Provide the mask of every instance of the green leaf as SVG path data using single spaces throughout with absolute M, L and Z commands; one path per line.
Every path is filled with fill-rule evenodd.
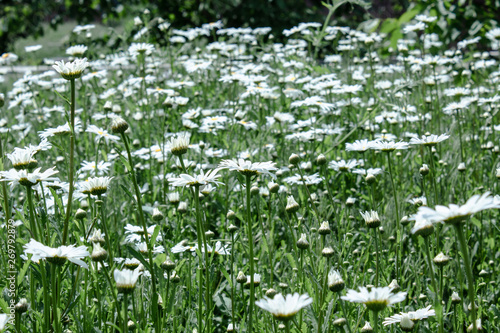
M 22 285 L 21 284 L 28 269 L 30 265 L 31 261 L 29 260 L 27 260 L 24 264 L 21 270 L 19 272 L 18 270 L 17 284 L 20 285 Z
M 291 253 L 287 253 L 286 256 L 289 261 L 291 266 L 293 267 L 291 268 L 297 268 L 297 265 L 295 259 L 292 255 Z
M 383 22 L 380 29 L 380 33 L 383 33 L 388 34 L 399 27 L 401 25 L 399 25 L 397 20 L 392 18 L 389 18 Z
M 157 225 L 154 230 L 153 235 L 152 235 L 150 243 L 153 248 L 155 243 L 161 228 L 160 225 Z
M 421 12 L 421 10 L 419 6 L 416 6 L 416 7 L 402 14 L 398 20 L 398 22 L 400 25 L 408 22 L 414 18 L 415 16 Z

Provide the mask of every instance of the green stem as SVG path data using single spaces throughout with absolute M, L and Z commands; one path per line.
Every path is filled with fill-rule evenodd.
M 147 247 L 148 253 L 149 264 L 149 268 L 151 276 L 152 288 L 152 300 L 151 304 L 152 312 L 152 317 L 154 321 L 156 330 L 159 332 L 159 316 L 157 315 L 158 309 L 158 298 L 156 282 L 155 267 L 152 254 L 152 245 L 149 240 L 149 236 L 147 230 L 147 226 L 145 221 L 144 216 L 141 199 L 141 195 L 140 190 L 138 186 L 134 168 L 133 167 L 133 162 L 127 138 L 124 133 L 120 133 L 125 146 L 127 152 L 130 169 L 130 173 L 134 187 L 135 192 L 136 196 L 139 219 L 143 228 L 143 231 Z
M 68 237 L 69 220 L 70 220 L 72 205 L 72 201 L 74 189 L 74 160 L 75 138 L 75 79 L 71 79 L 71 94 L 70 117 L 70 125 L 71 129 L 70 140 L 70 146 L 69 169 L 69 190 L 66 210 L 66 214 L 63 231 L 62 245 L 65 245 Z
M 395 187 L 393 174 L 392 167 L 392 162 L 390 156 L 390 152 L 387 152 L 387 156 L 389 167 L 391 181 L 394 199 L 396 216 L 396 233 L 397 231 L 396 240 L 397 243 L 396 248 L 396 276 L 399 276 L 398 271 L 399 273 L 399 261 L 400 257 L 399 256 L 401 244 L 400 233 L 400 223 L 399 212 L 397 194 L 396 187 Z
M 56 264 L 52 264 L 50 265 L 51 269 L 51 276 L 52 298 L 52 312 L 53 322 L 54 332 L 58 333 L 61 332 L 61 321 L 59 316 L 58 305 L 58 292 L 57 283 L 58 285 L 57 276 L 57 272 L 56 274 L 57 269 Z
M 31 232 L 35 240 L 39 241 L 38 231 L 37 228 L 35 220 L 35 211 L 33 203 L 32 191 L 31 187 L 27 186 L 26 185 L 26 189 L 28 202 L 30 213 L 30 224 Z
M 251 183 L 251 176 L 247 174 L 246 178 L 246 182 L 247 208 L 247 233 L 249 245 L 249 251 L 250 273 L 250 297 L 249 312 L 248 317 L 249 321 L 248 332 L 253 332 L 253 308 L 255 300 L 254 289 L 254 264 L 253 241 L 252 227 L 251 210 L 250 204 L 251 202 L 251 195 L 250 191 Z
M 110 268 L 113 264 L 113 253 L 112 251 L 113 247 L 112 247 L 109 235 L 109 231 L 107 227 L 107 223 L 106 219 L 104 203 L 102 200 L 102 195 L 99 194 L 98 197 L 101 213 L 100 211 L 101 216 L 101 220 L 105 235 L 105 239 L 108 253 L 109 253 L 109 262 Z
M 128 320 L 127 301 L 127 295 L 125 292 L 123 295 L 123 322 L 122 320 L 123 327 L 123 331 L 121 332 L 128 332 Z
M 374 228 L 375 240 L 376 258 L 376 270 L 375 283 L 375 287 L 378 287 L 379 285 L 379 271 L 380 273 L 379 264 L 379 256 L 378 237 L 378 228 Z
M 464 262 L 464 267 L 466 274 L 468 286 L 469 300 L 471 304 L 471 317 L 472 321 L 473 333 L 477 333 L 476 314 L 475 296 L 474 281 L 472 272 L 472 268 L 468 252 L 468 248 L 462 226 L 459 222 L 454 225 L 457 234 L 461 249 L 462 255 Z
M 11 213 L 9 204 L 9 200 L 6 182 L 2 182 L 2 187 L 3 203 L 3 207 L 5 214 L 6 220 L 9 220 L 11 217 Z M 1 137 L 0 139 L 0 171 L 4 171 L 3 160 L 3 151 Z
M 444 328 L 444 319 L 442 314 L 441 305 L 440 293 L 436 283 L 434 270 L 432 264 L 432 257 L 430 252 L 430 248 L 429 241 L 428 237 L 424 237 L 425 246 L 426 254 L 428 262 L 429 269 L 429 273 L 431 276 L 431 281 L 434 293 L 434 297 L 435 309 L 439 323 L 439 332 L 442 333 Z

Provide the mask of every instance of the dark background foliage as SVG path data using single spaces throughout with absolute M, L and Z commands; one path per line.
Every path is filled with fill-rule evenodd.
M 175 28 L 193 27 L 221 19 L 229 27 L 249 26 L 254 27 L 270 26 L 278 39 L 282 30 L 304 22 L 316 21 L 323 22 L 328 11 L 319 0 L 138 0 L 0 0 L 0 52 L 7 52 L 16 39 L 31 36 L 35 37 L 44 35 L 44 27 L 57 28 L 63 21 L 74 20 L 79 24 L 85 24 L 99 22 L 110 24 L 118 22 L 124 18 L 139 15 L 147 8 L 150 12 L 151 17 L 160 17 L 172 23 Z M 341 6 L 334 16 L 333 24 L 354 26 L 369 19 L 378 18 L 382 21 L 375 27 L 385 33 L 394 34 L 398 39 L 397 30 L 418 12 L 428 9 L 433 16 L 438 16 L 439 20 L 433 27 L 445 43 L 451 43 L 477 33 L 483 34 L 500 20 L 500 0 L 429 0 L 425 1 L 393 0 L 372 0 L 369 12 L 355 5 L 346 4 Z

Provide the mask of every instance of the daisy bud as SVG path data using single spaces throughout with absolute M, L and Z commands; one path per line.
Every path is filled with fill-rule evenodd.
M 116 116 L 115 118 L 114 116 L 111 125 L 111 131 L 115 134 L 121 134 L 125 132 L 129 127 L 129 125 L 123 118 Z
M 444 252 L 440 252 L 433 260 L 435 264 L 439 267 L 441 267 L 445 266 L 449 262 L 451 258 L 443 253 Z
M 94 243 L 93 250 L 91 255 L 91 259 L 95 262 L 101 262 L 105 261 L 108 257 L 108 254 L 106 250 L 101 247 L 100 243 Z
M 280 185 L 272 181 L 268 183 L 268 188 L 270 193 L 277 193 L 279 190 L 280 189 Z
M 4 94 L 0 94 L 0 108 L 4 106 L 5 102 L 5 99 Z
M 226 218 L 230 220 L 234 220 L 236 217 L 236 215 L 234 211 L 230 210 L 229 210 L 226 216 Z
M 206 239 L 210 240 L 211 239 L 213 238 L 215 234 L 214 233 L 213 231 L 209 230 L 205 232 L 205 235 Z
M 375 211 L 371 211 L 369 212 L 361 212 L 361 214 L 368 228 L 377 228 L 379 227 L 381 223 L 378 213 Z
M 239 271 L 238 276 L 237 274 L 236 280 L 238 283 L 243 284 L 247 282 L 247 278 L 245 274 L 241 271 Z
M 408 216 L 403 216 L 400 221 L 401 225 L 405 226 L 409 224 L 410 220 L 409 222 Z
M 298 211 L 300 207 L 298 203 L 295 200 L 293 196 L 288 196 L 287 200 L 286 211 L 288 213 L 294 213 Z
M 103 107 L 104 111 L 108 112 L 113 110 L 112 109 L 113 106 L 111 101 L 106 101 L 104 106 Z
M 306 238 L 306 234 L 301 234 L 301 236 L 297 242 L 297 247 L 302 250 L 308 249 L 309 247 L 309 243 Z
M 14 309 L 16 313 L 21 314 L 27 311 L 28 309 L 28 303 L 26 298 L 21 298 L 15 306 Z
M 320 228 L 318 229 L 318 233 L 321 235 L 327 235 L 331 233 L 330 227 L 328 221 L 323 221 L 321 224 Z
M 261 275 L 256 273 L 254 273 L 254 282 L 253 280 L 254 286 L 259 286 L 261 281 Z M 245 288 L 250 288 L 251 278 L 252 277 L 248 276 L 246 277 Z
M 297 165 L 300 161 L 300 157 L 296 154 L 292 154 L 289 158 L 289 163 L 293 165 Z
M 481 318 L 480 318 L 476 320 L 476 325 L 477 331 L 482 331 L 482 325 Z M 473 332 L 473 324 L 472 324 L 468 326 L 467 331 L 468 332 Z
M 482 277 L 489 275 L 489 272 L 483 269 L 477 274 Z
M 228 231 L 232 233 L 236 232 L 238 229 L 239 228 L 232 224 L 228 227 Z
M 410 332 L 412 331 L 414 327 L 414 323 L 407 314 L 403 314 L 400 322 L 400 326 L 403 332 Z
M 496 178 L 499 179 L 500 179 L 500 168 L 496 169 Z
M 340 274 L 336 269 L 335 271 L 332 267 L 328 275 L 328 288 L 333 292 L 339 292 L 343 290 L 345 286 L 345 284 Z
M 463 162 L 459 164 L 457 168 L 458 171 L 460 172 L 464 172 L 466 169 L 465 163 Z
M 153 211 L 152 217 L 153 221 L 157 221 L 156 222 L 160 221 L 164 219 L 164 215 L 163 214 L 159 209 L 155 207 Z
M 87 200 L 83 200 L 80 204 L 80 208 L 84 210 L 88 210 L 89 206 L 89 205 Z
M 346 320 L 345 318 L 339 318 L 333 321 L 333 325 L 337 327 L 341 327 L 345 325 L 347 321 Z
M 266 291 L 265 296 L 272 299 L 278 292 L 275 289 L 271 288 Z
M 370 322 L 365 322 L 365 325 L 361 328 L 360 332 L 363 333 L 369 333 L 373 332 L 373 328 L 371 326 Z
M 252 187 L 251 187 L 250 191 L 251 195 L 255 195 L 259 194 L 260 191 L 259 188 L 260 187 L 254 186 Z
M 171 204 L 176 204 L 180 202 L 180 196 L 178 192 L 172 192 L 167 194 L 168 199 Z
M 306 172 L 310 172 L 312 169 L 312 163 L 309 161 L 305 163 L 303 167 L 303 168 Z
M 182 214 L 187 212 L 188 208 L 188 206 L 187 202 L 180 202 L 178 206 L 177 211 Z
M 136 328 L 136 323 L 134 321 L 130 320 L 127 323 L 128 330 L 130 331 L 134 331 Z
M 328 258 L 332 257 L 334 254 L 334 252 L 332 248 L 331 247 L 327 247 L 322 250 L 322 256 Z
M 80 208 L 75 212 L 75 215 L 76 219 L 81 220 L 83 219 L 87 216 L 87 212 L 84 210 Z
M 356 200 L 355 198 L 349 197 L 346 201 L 346 206 L 350 207 L 354 205 Z
M 424 176 L 428 175 L 430 171 L 428 166 L 427 164 L 423 164 L 423 165 L 419 170 L 420 174 L 423 176 Z
M 316 164 L 320 166 L 325 165 L 327 163 L 327 159 L 326 159 L 325 155 L 321 154 L 316 158 Z
M 389 288 L 391 288 L 391 292 L 396 293 L 400 290 L 400 285 L 398 283 L 396 279 L 393 279 L 389 285 Z
M 280 284 L 279 282 L 279 287 L 283 289 L 287 289 L 289 287 L 288 284 L 281 282 Z
M 371 185 L 372 184 L 376 182 L 376 177 L 372 174 L 367 174 L 366 178 L 365 176 L 365 181 L 369 184 Z
M 178 283 L 180 282 L 180 278 L 178 274 L 174 271 L 173 271 L 170 277 L 170 279 L 172 282 L 173 283 Z
M 172 271 L 175 268 L 176 264 L 169 258 L 168 258 L 160 265 L 162 269 L 168 272 Z
M 227 332 L 235 332 L 235 331 L 234 327 L 232 323 L 230 323 L 227 328 L 226 331 Z

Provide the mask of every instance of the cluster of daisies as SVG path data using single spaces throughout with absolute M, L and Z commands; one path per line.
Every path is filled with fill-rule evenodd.
M 498 214 L 498 130 L 500 66 L 494 52 L 478 51 L 498 48 L 499 29 L 490 29 L 485 40 L 469 38 L 446 50 L 437 36 L 425 31 L 436 18 L 428 14 L 415 16 L 403 29 L 397 42 L 382 34 L 305 22 L 282 32 L 286 39 L 275 43 L 270 28 L 229 28 L 218 22 L 186 30 L 173 29 L 164 19 L 135 18 L 133 43 L 115 52 L 97 57 L 88 42 L 93 26 L 79 26 L 72 32 L 79 43 L 66 49 L 67 60 L 43 60 L 53 68 L 16 77 L 1 96 L 0 140 L 6 159 L 0 166 L 3 219 L 15 218 L 19 249 L 30 268 L 28 280 L 18 281 L 29 300 L 19 300 L 19 316 L 27 311 L 26 330 L 43 331 L 56 321 L 55 330 L 91 327 L 105 331 L 108 322 L 126 331 L 182 327 L 183 332 L 213 327 L 213 331 L 302 328 L 305 323 L 319 332 L 336 327 L 352 331 L 366 321 L 360 332 L 379 331 L 378 316 L 385 318 L 383 325 L 399 324 L 400 330 L 459 331 L 465 326 L 476 332 L 486 325 L 493 331 L 498 325 L 481 321 L 494 314 L 497 303 L 486 282 L 494 283 Z M 163 31 L 167 48 L 147 42 L 152 25 Z M 0 65 L 17 63 L 19 56 L 7 52 L 0 57 Z M 334 46 L 322 59 L 313 58 L 323 42 Z M 268 312 L 281 323 L 252 312 L 253 305 Z M 45 265 L 58 268 L 49 274 L 54 282 L 45 281 Z M 74 286 L 86 281 L 81 292 L 61 281 L 68 279 Z M 87 320 L 79 315 L 89 307 L 102 312 L 91 311 Z M 0 329 L 12 318 L 0 314 Z M 359 311 L 350 303 L 362 303 L 368 311 Z M 25 53 L 35 53 L 41 47 L 32 45 Z M 43 324 L 31 312 L 43 312 Z M 61 307 L 59 296 L 71 307 Z M 381 48 L 392 56 L 382 57 Z

